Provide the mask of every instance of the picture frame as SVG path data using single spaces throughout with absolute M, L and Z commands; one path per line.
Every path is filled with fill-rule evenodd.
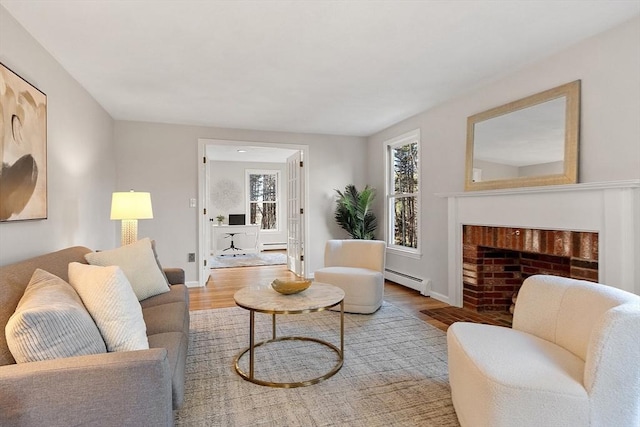
M 0 62 L 0 222 L 47 219 L 48 211 L 47 188 L 47 95 Z

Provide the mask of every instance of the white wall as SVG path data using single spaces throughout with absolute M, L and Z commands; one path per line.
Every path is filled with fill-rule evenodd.
M 518 167 L 492 162 L 474 159 L 473 163 L 473 167 L 481 170 L 482 181 L 487 181 L 499 179 L 505 179 L 517 177 L 519 176 Z
M 286 163 L 231 162 L 215 161 L 208 161 L 209 170 L 210 192 L 209 218 L 214 218 L 213 224 L 217 224 L 215 217 L 220 214 L 225 216 L 224 224 L 228 223 L 228 214 L 247 214 L 247 224 L 249 220 L 247 209 L 246 170 L 275 170 L 279 171 L 277 216 L 279 224 L 279 230 L 262 230 L 259 234 L 259 245 L 265 243 L 287 243 L 286 199 L 287 167 Z M 222 181 L 232 181 L 239 190 L 237 197 L 237 203 L 231 207 L 220 206 L 213 194 L 216 190 L 216 183 Z
M 552 162 L 527 166 L 525 166 L 518 168 L 518 176 L 524 177 L 533 176 L 549 175 L 558 174 L 562 174 L 564 170 L 564 163 L 562 160 L 557 162 Z
M 417 128 L 421 129 L 421 159 L 422 187 L 421 208 L 423 256 L 419 261 L 391 254 L 387 258 L 387 267 L 417 276 L 431 278 L 435 297 L 447 299 L 447 246 L 456 242 L 447 242 L 447 201 L 434 195 L 440 192 L 461 192 L 464 188 L 466 121 L 468 116 L 577 79 L 582 79 L 582 94 L 579 175 L 579 182 L 597 182 L 640 178 L 640 18 L 636 18 L 612 30 L 592 38 L 471 93 L 403 121 L 368 138 L 369 146 L 369 182 L 378 188 L 383 189 L 384 141 Z M 383 214 L 383 198 L 378 198 L 377 211 Z
M 268 132 L 140 122 L 116 121 L 114 135 L 116 148 L 117 188 L 124 191 L 131 189 L 151 192 L 155 219 L 139 221 L 139 236 L 147 236 L 156 239 L 160 259 L 163 265 L 185 268 L 187 282 L 197 280 L 197 271 L 195 263 L 187 263 L 188 252 L 197 252 L 197 209 L 189 207 L 189 199 L 198 197 L 197 175 L 200 160 L 198 156 L 198 138 L 303 145 L 309 146 L 309 158 L 304 161 L 310 172 L 309 192 L 310 208 L 306 220 L 312 224 L 310 240 L 307 244 L 306 257 L 309 273 L 322 266 L 324 244 L 327 239 L 346 237 L 333 221 L 334 189 L 339 189 L 350 183 L 360 186 L 365 185 L 366 165 L 366 139 L 357 137 Z
M 74 245 L 81 245 L 96 249 L 113 247 L 115 224 L 109 220 L 110 208 L 110 196 L 115 186 L 114 148 L 112 144 L 113 130 L 113 120 L 104 110 L 13 18 L 0 5 L 0 61 L 46 94 L 48 107 L 47 129 L 48 139 L 48 219 L 31 221 L 0 223 L 0 266 L 32 256 Z

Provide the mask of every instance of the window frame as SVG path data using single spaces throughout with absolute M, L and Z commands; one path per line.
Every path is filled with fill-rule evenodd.
M 423 184 L 421 178 L 421 150 L 420 129 L 416 129 L 388 140 L 384 142 L 385 176 L 385 240 L 387 244 L 387 252 L 392 253 L 408 257 L 419 259 L 422 255 L 422 242 L 421 199 L 420 195 Z M 415 142 L 417 145 L 418 167 L 417 173 L 418 187 L 417 192 L 411 193 L 395 193 L 393 161 L 392 149 Z M 394 244 L 394 219 L 395 217 L 393 201 L 398 198 L 399 194 L 403 197 L 415 197 L 417 209 L 417 248 L 412 248 Z
M 275 204 L 276 218 L 275 228 L 269 229 L 264 229 L 260 228 L 260 233 L 279 233 L 281 230 L 281 196 L 282 192 L 281 171 L 278 169 L 245 169 L 245 179 L 246 211 L 247 225 L 251 225 L 251 203 L 264 203 L 266 202 L 259 202 L 251 201 L 250 188 L 250 180 L 251 175 L 275 175 L 276 179 L 276 194 L 275 201 L 271 202 L 267 201 L 266 203 L 274 203 Z

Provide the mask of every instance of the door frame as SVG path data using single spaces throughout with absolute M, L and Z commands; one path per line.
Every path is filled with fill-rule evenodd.
M 197 240 L 198 244 L 197 266 L 198 286 L 205 286 L 209 276 L 209 267 L 204 263 L 209 257 L 209 249 L 211 245 L 209 229 L 210 225 L 209 216 L 204 214 L 209 197 L 207 193 L 207 165 L 203 160 L 206 156 L 206 149 L 209 145 L 254 146 L 260 146 L 274 148 L 280 148 L 301 151 L 304 162 L 303 172 L 304 180 L 304 213 L 309 212 L 309 174 L 310 158 L 308 145 L 232 140 L 227 140 L 211 138 L 198 138 L 198 152 L 196 161 L 198 174 Z M 303 263 L 312 258 L 310 254 L 311 247 L 308 243 L 310 234 L 309 221 L 305 221 L 303 226 L 304 258 Z M 307 272 L 305 263 L 302 270 Z

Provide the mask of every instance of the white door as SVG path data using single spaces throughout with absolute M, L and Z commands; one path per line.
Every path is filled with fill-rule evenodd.
M 287 259 L 288 269 L 300 276 L 305 277 L 304 260 L 304 181 L 302 152 L 299 151 L 287 159 L 288 180 L 287 193 Z
M 200 255 L 198 260 L 201 269 L 199 286 L 205 286 L 210 274 L 210 268 L 208 264 L 212 250 L 213 239 L 211 234 L 212 228 L 212 224 L 208 217 L 212 214 L 208 210 L 210 205 L 209 200 L 210 195 L 209 184 L 209 169 L 206 156 L 201 155 L 200 172 L 201 191 L 200 198 L 201 204 L 198 212 L 200 219 L 201 230 L 206 230 L 202 234 L 201 232 L 199 250 Z

